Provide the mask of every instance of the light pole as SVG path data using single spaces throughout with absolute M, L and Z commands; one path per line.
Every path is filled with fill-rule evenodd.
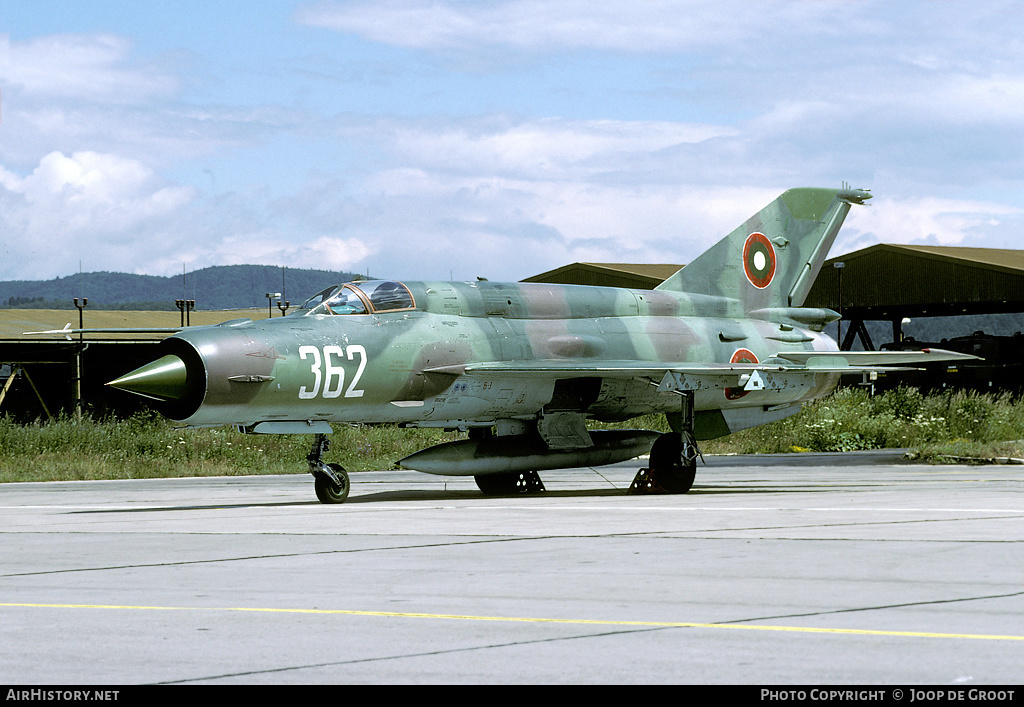
M 74 298 L 73 302 L 79 312 L 79 328 L 80 330 L 84 328 L 84 318 L 83 311 L 88 302 L 88 298 L 82 298 L 80 305 L 79 302 L 79 298 Z M 82 341 L 83 333 L 79 332 L 80 341 Z
M 175 303 L 181 314 L 181 327 L 190 326 L 190 312 L 195 308 L 195 300 L 189 300 L 177 299 Z
M 82 360 L 84 351 L 87 346 L 83 343 L 84 315 L 84 308 L 87 306 L 88 298 L 82 298 L 81 305 L 79 298 L 73 298 L 74 306 L 79 310 L 79 346 L 76 350 L 75 355 L 76 374 L 73 388 L 74 408 L 74 414 L 76 421 L 81 419 L 82 413 L 82 385 L 83 369 Z
M 268 318 L 272 318 L 273 303 L 275 299 L 279 298 L 283 295 L 280 292 L 274 293 L 267 292 L 265 295 L 268 300 Z
M 843 348 L 842 335 L 842 329 L 841 325 L 843 313 L 842 290 L 842 276 L 845 266 L 845 262 L 834 262 L 834 267 L 838 272 L 838 306 L 840 318 L 837 322 L 837 337 L 840 350 Z

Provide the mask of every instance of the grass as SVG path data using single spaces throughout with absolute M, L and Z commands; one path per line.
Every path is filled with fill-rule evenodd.
M 862 388 L 844 388 L 823 399 L 807 404 L 799 414 L 775 423 L 742 431 L 704 444 L 707 453 L 776 453 L 809 451 L 836 452 L 888 448 L 908 448 L 915 459 L 932 462 L 948 461 L 947 457 L 989 459 L 997 457 L 1024 457 L 1024 400 L 1008 394 L 993 395 L 966 391 L 953 391 L 925 396 L 914 388 L 898 388 L 873 397 Z
M 22 425 L 0 416 L 0 482 L 307 473 L 305 459 L 313 439 L 307 435 L 241 435 L 232 428 L 184 430 L 155 415 L 140 415 L 126 420 L 105 421 L 61 419 L 48 423 Z M 956 392 L 925 396 L 915 389 L 901 388 L 873 397 L 861 389 L 848 388 L 805 406 L 799 414 L 781 421 L 702 443 L 704 454 L 840 451 L 885 448 L 909 448 L 919 460 L 934 462 L 1011 457 L 1024 458 L 1024 402 L 1011 396 Z M 441 430 L 339 426 L 331 437 L 332 447 L 325 459 L 355 471 L 393 468 L 395 461 L 422 448 L 461 437 Z M 647 416 L 619 426 L 666 430 L 663 416 Z
M 65 418 L 46 423 L 20 425 L 0 416 L 0 482 L 105 479 L 158 478 L 189 476 L 216 476 L 309 473 L 305 460 L 313 440 L 312 435 L 241 435 L 234 428 L 180 429 L 159 416 L 144 414 L 124 420 L 93 421 L 87 418 L 77 421 Z M 332 448 L 325 456 L 326 461 L 340 463 L 350 471 L 392 468 L 395 461 L 426 446 L 457 438 L 456 434 L 436 430 L 414 429 L 405 430 L 388 427 L 339 427 L 331 437 Z

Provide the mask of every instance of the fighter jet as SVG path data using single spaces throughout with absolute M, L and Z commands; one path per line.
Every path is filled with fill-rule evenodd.
M 244 319 L 182 330 L 162 341 L 156 360 L 109 383 L 112 387 L 147 397 L 162 415 L 191 427 L 234 425 L 247 434 L 313 434 L 307 461 L 320 502 L 344 503 L 351 487 L 342 466 L 324 461 L 334 424 L 384 424 L 465 430 L 467 438 L 427 448 L 398 461 L 399 466 L 432 474 L 473 476 L 483 494 L 506 494 L 544 490 L 538 471 L 616 463 L 649 453 L 649 460 L 632 484 L 635 491 L 686 493 L 694 483 L 700 441 L 783 418 L 834 390 L 842 374 L 959 356 L 948 352 L 841 352 L 822 329 L 840 316 L 828 309 L 801 306 L 851 206 L 871 198 L 866 190 L 801 188 L 788 190 L 653 291 L 534 283 L 361 281 L 332 286 L 313 296 L 295 314 L 261 321 Z M 587 421 L 622 421 L 652 413 L 666 415 L 671 433 L 615 429 L 590 430 Z

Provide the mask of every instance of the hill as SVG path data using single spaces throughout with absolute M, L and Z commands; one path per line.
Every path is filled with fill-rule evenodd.
M 0 307 L 34 309 L 74 309 L 73 298 L 87 297 L 89 309 L 122 310 L 176 310 L 175 299 L 195 299 L 197 309 L 205 310 L 267 307 L 266 292 L 283 293 L 282 300 L 289 300 L 294 307 L 325 287 L 363 277 L 352 273 L 330 271 L 297 269 L 258 265 L 209 266 L 186 274 L 166 277 L 110 272 L 83 273 L 45 281 L 0 281 Z

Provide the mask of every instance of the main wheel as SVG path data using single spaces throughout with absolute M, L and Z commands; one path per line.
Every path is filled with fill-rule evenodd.
M 341 482 L 340 486 L 327 476 L 319 473 L 314 476 L 315 492 L 318 499 L 321 503 L 330 504 L 342 503 L 347 499 L 350 489 L 349 479 L 346 471 L 338 464 L 328 464 Z
M 692 487 L 696 472 L 696 463 L 694 458 L 688 464 L 684 462 L 682 436 L 675 433 L 666 433 L 659 437 L 652 447 L 649 458 L 650 470 L 655 482 L 663 488 L 667 493 L 687 493 Z

